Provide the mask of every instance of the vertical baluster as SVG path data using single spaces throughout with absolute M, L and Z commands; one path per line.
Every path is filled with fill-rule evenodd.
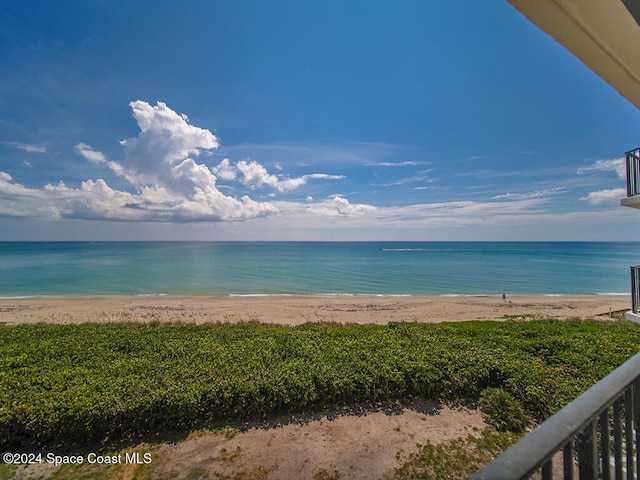
M 553 456 L 542 466 L 542 480 L 553 480 L 552 465 L 552 460 Z
M 629 157 L 629 155 L 627 152 L 627 197 L 631 197 L 631 165 Z
M 629 161 L 631 164 L 631 173 L 632 171 L 631 180 L 631 195 L 638 195 L 638 158 L 635 154 L 635 152 L 631 152 L 631 154 L 629 157 Z
M 631 196 L 631 169 L 630 160 L 630 156 L 627 152 L 626 159 L 626 163 L 627 183 L 627 197 Z
M 594 420 L 578 435 L 578 452 L 579 474 L 580 480 L 591 480 L 597 478 L 598 466 L 596 431 L 596 425 Z
M 637 378 L 633 384 L 634 397 L 633 410 L 634 425 L 635 435 L 635 442 L 634 444 L 636 452 L 636 478 L 640 478 L 640 450 L 638 447 L 640 440 L 640 378 Z
M 637 171 L 634 156 L 633 158 L 633 154 L 629 159 L 631 168 L 631 195 L 635 195 L 636 191 L 636 183 Z
M 625 392 L 624 396 L 625 402 L 625 437 L 626 459 L 626 476 L 627 480 L 634 480 L 634 445 L 633 440 L 634 436 L 633 431 L 633 391 L 630 386 Z
M 630 176 L 631 183 L 630 184 L 630 195 L 634 195 L 635 193 L 635 180 L 636 172 L 634 159 L 632 155 L 630 157 L 629 155 Z
M 613 423 L 614 445 L 615 476 L 615 480 L 623 480 L 622 469 L 622 429 L 621 406 L 621 399 L 619 398 L 615 400 L 613 407 Z
M 635 296 L 635 281 L 634 268 L 632 265 L 630 268 L 631 292 L 632 308 L 633 313 L 636 313 Z
M 635 286 L 634 295 L 635 313 L 639 313 L 638 312 L 640 308 L 639 302 L 640 294 L 640 267 L 636 266 L 634 269 L 634 282 Z
M 635 300 L 634 298 L 635 310 L 635 314 L 636 312 L 637 314 L 640 309 L 639 301 L 640 295 L 640 267 L 636 266 L 634 269 L 634 280 L 635 288 L 634 292 Z
M 563 474 L 564 480 L 574 480 L 574 467 L 573 444 L 572 440 L 564 446 L 563 451 Z
M 640 159 L 637 154 L 638 152 L 637 150 L 633 152 L 632 153 L 632 162 L 634 166 L 634 194 L 638 194 L 638 179 L 639 171 L 638 173 L 639 167 L 639 161 Z
M 633 313 L 637 313 L 636 296 L 636 268 L 633 266 L 630 267 L 631 285 L 631 291 L 632 309 Z
M 628 187 L 628 195 L 631 196 L 635 195 L 635 181 L 636 171 L 634 158 L 631 152 L 627 156 L 628 174 L 628 178 L 629 182 Z
M 600 444 L 602 472 L 602 480 L 611 480 L 611 470 L 610 459 L 611 461 L 609 426 L 609 410 L 607 407 L 601 414 L 599 419 L 600 431 Z
M 629 157 L 630 167 L 631 176 L 630 191 L 631 191 L 630 195 L 635 195 L 636 191 L 636 178 L 637 174 L 635 162 L 633 156 Z

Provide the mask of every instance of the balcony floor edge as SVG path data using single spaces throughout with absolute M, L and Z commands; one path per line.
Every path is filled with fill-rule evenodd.
M 640 323 L 640 314 L 634 312 L 630 310 L 631 311 L 627 311 L 625 314 L 626 319 L 633 322 Z
M 620 200 L 620 204 L 623 206 L 635 208 L 640 208 L 640 195 L 634 195 L 636 196 L 631 196 L 624 198 Z

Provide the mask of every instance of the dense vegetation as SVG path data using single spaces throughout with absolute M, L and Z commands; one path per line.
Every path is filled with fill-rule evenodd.
M 252 324 L 228 325 L 150 325 L 128 324 L 39 325 L 0 328 L 0 450 L 33 445 L 78 444 L 130 437 L 169 428 L 183 430 L 205 426 L 212 421 L 261 417 L 272 414 L 413 395 L 447 401 L 482 401 L 498 422 L 508 422 L 491 405 L 504 405 L 534 421 L 541 421 L 640 350 L 640 327 L 624 322 L 568 321 L 533 320 L 529 321 L 443 323 L 439 324 L 395 323 L 384 326 L 321 326 L 277 327 Z

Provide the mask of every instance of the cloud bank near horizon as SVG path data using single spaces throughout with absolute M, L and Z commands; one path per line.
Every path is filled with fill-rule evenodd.
M 225 157 L 215 165 L 209 165 L 220 145 L 219 139 L 209 130 L 191 124 L 187 116 L 176 112 L 160 101 L 154 105 L 138 100 L 129 104 L 139 129 L 139 135 L 121 141 L 122 158 L 116 161 L 84 142 L 77 143 L 73 149 L 76 155 L 95 168 L 104 170 L 104 178 L 84 179 L 75 187 L 61 181 L 38 188 L 23 185 L 15 181 L 10 173 L 0 171 L 0 215 L 9 217 L 106 221 L 182 223 L 195 222 L 235 222 L 270 217 L 269 222 L 288 228 L 336 228 L 342 226 L 361 228 L 381 227 L 398 228 L 415 228 L 452 226 L 533 224 L 572 221 L 582 222 L 601 214 L 597 211 L 553 212 L 553 200 L 571 192 L 568 186 L 537 188 L 532 184 L 532 191 L 504 192 L 488 196 L 486 200 L 452 199 L 448 201 L 412 203 L 382 206 L 351 201 L 348 194 L 326 194 L 316 202 L 310 191 L 300 192 L 312 182 L 342 182 L 348 176 L 323 173 L 307 173 L 296 176 L 285 175 L 281 161 L 274 164 L 279 173 L 273 173 L 256 160 L 245 158 L 233 161 Z M 607 172 L 615 172 L 618 178 L 624 178 L 624 159 L 597 161 L 578 170 L 576 178 L 585 180 Z M 575 197 L 597 206 L 618 203 L 624 189 L 608 189 L 587 192 Z M 423 176 L 432 169 L 424 170 L 425 161 L 386 162 L 381 160 L 369 161 L 358 157 L 357 163 L 365 167 L 394 168 L 417 167 Z M 30 153 L 46 153 L 46 147 L 14 143 L 9 146 Z M 371 183 L 371 188 L 391 188 L 410 181 Z M 299 191 L 299 201 L 281 197 Z

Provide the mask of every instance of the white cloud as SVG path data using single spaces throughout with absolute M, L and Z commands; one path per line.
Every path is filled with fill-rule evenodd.
M 212 172 L 220 178 L 224 180 L 233 180 L 237 177 L 236 169 L 230 163 L 229 159 L 225 159 L 216 167 L 212 167 Z
M 16 142 L 7 142 L 7 144 L 13 147 L 26 152 L 31 153 L 46 153 L 47 151 L 46 147 L 38 145 L 31 144 L 27 144 Z
M 617 158 L 619 159 L 605 160 L 599 160 L 590 166 L 582 167 L 577 171 L 577 175 L 584 175 L 585 173 L 597 171 L 615 171 L 619 179 L 626 179 L 626 162 L 625 158 Z
M 272 204 L 256 202 L 247 197 L 237 199 L 226 196 L 216 190 L 194 189 L 194 194 L 188 197 L 177 195 L 158 185 L 142 187 L 141 191 L 137 194 L 111 189 L 103 179 L 83 181 L 80 188 L 71 188 L 61 182 L 56 185 L 48 184 L 41 190 L 28 188 L 15 183 L 10 183 L 12 177 L 0 171 L 0 214 L 14 216 L 109 220 L 164 221 L 185 222 L 192 221 L 239 220 L 258 217 L 279 212 Z
M 124 177 L 141 192 L 136 197 L 122 207 L 143 212 L 157 220 L 189 221 L 194 220 L 242 220 L 277 213 L 277 208 L 270 204 L 257 202 L 246 196 L 237 199 L 223 194 L 216 187 L 217 177 L 207 165 L 197 162 L 192 158 L 218 147 L 218 140 L 210 131 L 190 124 L 186 115 L 179 115 L 160 101 L 155 107 L 141 100 L 130 104 L 141 131 L 138 137 L 122 140 L 125 156 L 124 163 L 110 162 L 109 167 L 117 174 Z M 229 170 L 223 170 L 222 175 L 229 179 Z
M 529 185 L 532 191 L 508 192 L 486 201 L 452 201 L 396 206 L 379 207 L 366 203 L 353 203 L 342 194 L 320 200 L 322 193 L 304 192 L 303 187 L 311 182 L 342 180 L 345 176 L 322 173 L 313 173 L 292 177 L 281 171 L 282 167 L 295 163 L 291 159 L 281 164 L 270 158 L 268 165 L 275 165 L 276 173 L 272 173 L 260 163 L 250 159 L 233 162 L 227 157 L 214 167 L 207 164 L 213 157 L 210 153 L 218 147 L 218 138 L 208 130 L 191 125 L 187 116 L 178 114 L 161 102 L 154 106 L 142 101 L 130 103 L 134 117 L 140 128 L 140 135 L 122 141 L 123 158 L 111 160 L 85 143 L 78 143 L 74 149 L 77 154 L 103 168 L 111 177 L 86 179 L 78 184 L 50 183 L 41 188 L 34 188 L 16 183 L 8 172 L 0 172 L 0 215 L 11 216 L 151 222 L 235 221 L 271 216 L 255 223 L 266 228 L 274 224 L 284 229 L 326 228 L 328 216 L 335 225 L 363 228 L 423 228 L 483 225 L 540 225 L 574 219 L 582 221 L 600 212 L 582 212 L 552 213 L 549 200 L 555 195 L 566 192 L 567 186 L 535 190 L 535 186 Z M 262 188 L 271 188 L 271 195 L 302 190 L 298 201 L 257 201 L 244 194 Z M 579 170 L 579 174 L 600 171 L 615 171 L 619 176 L 625 162 L 619 159 L 598 161 Z M 582 199 L 595 205 L 624 198 L 623 188 L 590 193 Z M 219 181 L 227 191 L 240 191 L 235 197 L 222 193 Z M 121 177 L 118 184 L 109 179 L 115 175 Z M 428 169 L 417 173 L 426 176 Z M 125 189 L 122 178 L 129 182 Z M 318 195 L 317 200 L 307 193 Z
M 380 162 L 376 162 L 368 163 L 367 166 L 382 167 L 395 167 L 414 166 L 418 166 L 427 165 L 431 162 L 417 161 L 413 161 L 391 162 L 387 162 L 384 161 Z
M 567 219 L 587 217 L 594 212 L 572 212 L 565 214 L 551 213 L 549 209 L 550 200 L 546 198 L 538 198 L 496 201 L 453 201 L 382 207 L 373 205 L 351 203 L 346 197 L 338 195 L 328 199 L 312 203 L 275 202 L 281 213 L 278 217 L 277 223 L 287 222 L 290 228 L 295 229 L 301 226 L 316 229 L 327 229 L 327 218 L 331 218 L 334 226 L 384 230 L 390 232 L 406 228 L 411 229 L 427 229 L 445 227 L 540 225 L 547 223 L 559 223 Z
M 321 179 L 334 180 L 338 180 L 346 178 L 344 175 L 339 175 L 319 174 L 308 174 L 301 177 L 305 179 Z
M 455 201 L 412 205 L 401 207 L 388 207 L 380 212 L 381 217 L 391 224 L 401 223 L 409 225 L 440 226 L 490 224 L 517 222 L 526 216 L 530 219 L 533 216 L 544 214 L 546 211 L 543 207 L 547 200 L 540 198 L 534 199 L 507 201 L 489 201 L 485 202 L 465 201 Z
M 255 161 L 247 161 L 243 160 L 236 163 L 235 167 L 242 175 L 241 182 L 253 189 L 268 186 L 275 189 L 280 192 L 287 192 L 295 190 L 306 184 L 309 179 L 327 179 L 334 180 L 346 178 L 341 175 L 315 174 L 309 174 L 294 178 L 278 176 L 269 173 L 264 166 Z
M 609 160 L 599 160 L 591 165 L 578 169 L 577 174 L 582 175 L 592 172 L 605 172 L 612 171 L 616 172 L 617 176 L 620 180 L 626 180 L 626 162 L 625 157 Z M 613 189 L 605 189 L 589 192 L 586 196 L 579 198 L 583 201 L 587 201 L 592 205 L 598 205 L 610 203 L 619 203 L 620 199 L 626 196 L 626 188 L 615 188 Z
M 192 126 L 185 115 L 179 115 L 160 101 L 155 107 L 141 100 L 129 103 L 141 131 L 137 137 L 121 141 L 125 154 L 124 164 L 118 166 L 118 173 L 123 175 L 133 184 L 141 185 L 150 184 L 162 185 L 169 189 L 182 192 L 193 185 L 185 185 L 185 166 L 180 174 L 177 170 L 184 161 L 193 161 L 191 157 L 196 157 L 204 150 L 218 149 L 218 139 L 208 130 Z M 204 181 L 209 184 L 211 178 Z
M 80 143 L 74 146 L 74 151 L 80 155 L 87 160 L 93 163 L 106 163 L 107 159 L 105 155 L 99 151 L 95 151 L 92 147 L 84 143 Z
M 154 106 L 142 101 L 130 102 L 134 117 L 140 128 L 139 136 L 121 141 L 125 154 L 123 162 L 107 161 L 105 156 L 83 143 L 76 144 L 74 151 L 93 163 L 104 163 L 117 175 L 125 178 L 136 193 L 114 190 L 102 179 L 83 181 L 78 189 L 61 183 L 54 185 L 48 184 L 41 190 L 29 188 L 11 182 L 11 177 L 4 172 L 0 177 L 0 213 L 5 215 L 112 220 L 173 221 L 198 221 L 243 220 L 277 213 L 278 209 L 270 203 L 257 202 L 244 195 L 239 199 L 222 194 L 216 187 L 217 178 L 207 165 L 196 162 L 192 157 L 218 147 L 217 139 L 210 131 L 191 125 L 185 115 L 179 115 L 161 102 Z
M 236 163 L 236 168 L 242 175 L 241 182 L 246 185 L 252 188 L 259 188 L 266 185 L 276 189 L 281 192 L 295 189 L 296 188 L 305 183 L 303 179 L 299 179 L 296 181 L 280 181 L 277 176 L 268 173 L 265 167 L 254 161 L 245 161 L 243 160 Z
M 331 217 L 343 216 L 356 217 L 374 213 L 378 208 L 374 206 L 365 204 L 351 204 L 346 198 L 339 196 L 334 196 L 331 200 L 320 203 L 309 208 L 309 211 L 317 215 Z
M 218 189 L 217 180 L 235 181 L 252 189 L 268 186 L 282 193 L 296 190 L 311 180 L 335 180 L 345 178 L 340 175 L 314 173 L 293 178 L 281 174 L 272 175 L 257 161 L 240 161 L 234 164 L 226 157 L 215 168 L 198 161 L 200 155 L 211 157 L 211 151 L 219 147 L 218 139 L 209 130 L 191 125 L 186 115 L 180 115 L 160 101 L 154 106 L 140 100 L 129 103 L 140 130 L 139 136 L 120 141 L 124 152 L 123 160 L 109 160 L 104 154 L 81 142 L 75 145 L 74 151 L 88 161 L 105 166 L 114 174 L 125 179 L 130 187 L 124 190 L 113 189 L 104 179 L 82 181 L 79 187 L 72 187 L 62 183 L 45 185 L 42 189 L 31 188 L 15 183 L 8 173 L 0 172 L 0 215 L 80 219 L 170 222 L 245 220 L 280 213 L 273 203 L 256 201 L 245 195 L 238 198 L 224 194 Z M 343 206 L 342 214 L 358 208 Z M 27 145 L 12 143 L 17 148 L 27 149 Z
M 558 194 L 567 191 L 563 188 L 552 188 L 554 189 L 536 190 L 538 191 L 519 193 L 510 193 L 508 192 L 504 194 L 492 197 L 492 200 L 509 199 L 525 199 L 545 197 Z
M 45 190 L 31 189 L 12 181 L 12 176 L 5 172 L 0 172 L 0 215 L 27 217 L 48 217 L 59 218 L 58 208 L 55 201 L 50 201 L 51 195 Z
M 395 181 L 382 184 L 382 186 L 387 187 L 398 186 L 425 181 L 429 183 L 434 181 L 434 178 L 429 178 L 427 174 L 431 173 L 434 169 L 426 169 L 417 172 L 411 176 L 400 179 Z
M 584 200 L 589 202 L 590 204 L 594 205 L 610 203 L 619 203 L 621 198 L 626 197 L 627 193 L 626 188 L 617 188 L 615 189 L 608 189 L 597 191 L 591 192 L 585 197 L 583 197 L 579 200 Z

